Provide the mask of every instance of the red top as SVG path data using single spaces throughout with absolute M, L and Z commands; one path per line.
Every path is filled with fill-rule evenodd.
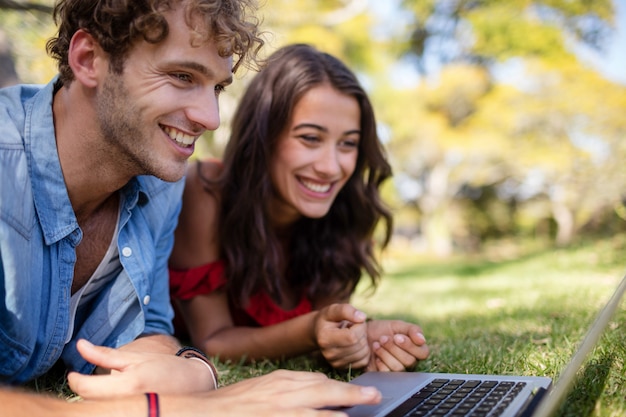
M 252 295 L 246 308 L 237 307 L 229 300 L 230 313 L 235 326 L 246 326 L 263 327 L 282 322 L 312 311 L 311 301 L 303 294 L 298 305 L 291 310 L 285 311 L 272 300 L 263 290 L 262 292 Z M 223 261 L 217 261 L 198 267 L 185 270 L 169 270 L 170 282 L 170 293 L 172 298 L 183 300 L 188 300 L 198 295 L 209 294 L 223 287 L 226 281 L 223 275 L 224 267 Z

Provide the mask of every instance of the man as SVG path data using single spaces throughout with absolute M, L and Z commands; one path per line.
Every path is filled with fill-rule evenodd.
M 88 402 L 71 403 L 39 397 L 7 388 L 0 391 L 3 415 L 127 415 L 169 415 L 226 414 L 296 415 L 332 412 L 313 410 L 320 407 L 375 402 L 380 399 L 377 390 L 358 388 L 313 374 L 282 371 L 216 390 L 210 364 L 174 355 L 180 347 L 171 334 L 172 313 L 168 295 L 167 260 L 173 241 L 186 164 L 200 135 L 219 126 L 218 95 L 231 82 L 233 69 L 253 56 L 262 42 L 257 36 L 257 23 L 248 13 L 255 8 L 250 0 L 146 0 L 120 1 L 60 0 L 54 10 L 60 34 L 48 44 L 49 53 L 59 61 L 59 76 L 46 86 L 18 86 L 0 91 L 0 279 L 0 381 L 17 385 L 45 373 L 59 360 L 71 371 L 67 378 L 71 388 Z

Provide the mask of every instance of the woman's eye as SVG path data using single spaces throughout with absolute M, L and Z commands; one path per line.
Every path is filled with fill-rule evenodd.
M 303 140 L 307 142 L 315 142 L 319 141 L 318 137 L 313 135 L 300 135 L 299 137 Z
M 350 148 L 358 148 L 358 140 L 343 140 L 341 143 L 342 148 L 343 147 Z

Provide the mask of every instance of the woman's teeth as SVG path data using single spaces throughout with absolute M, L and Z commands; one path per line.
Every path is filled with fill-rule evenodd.
M 301 180 L 301 182 L 304 186 L 312 191 L 319 193 L 323 193 L 328 192 L 331 186 L 330 184 L 322 184 L 310 182 L 305 180 Z

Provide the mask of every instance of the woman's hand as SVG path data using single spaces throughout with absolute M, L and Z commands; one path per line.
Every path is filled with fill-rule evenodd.
M 376 370 L 381 371 L 403 371 L 410 367 L 414 366 L 418 360 L 423 360 L 427 358 L 429 354 L 429 350 L 421 328 L 417 325 L 399 320 L 374 320 L 367 323 L 367 328 L 368 340 L 370 344 L 373 355 L 373 359 L 367 367 L 368 371 Z
M 342 369 L 351 368 L 358 369 L 366 367 L 370 362 L 372 354 L 367 336 L 366 315 L 349 304 L 333 304 L 321 309 L 316 316 L 314 326 L 314 336 L 317 344 L 322 354 L 329 364 L 335 368 Z

